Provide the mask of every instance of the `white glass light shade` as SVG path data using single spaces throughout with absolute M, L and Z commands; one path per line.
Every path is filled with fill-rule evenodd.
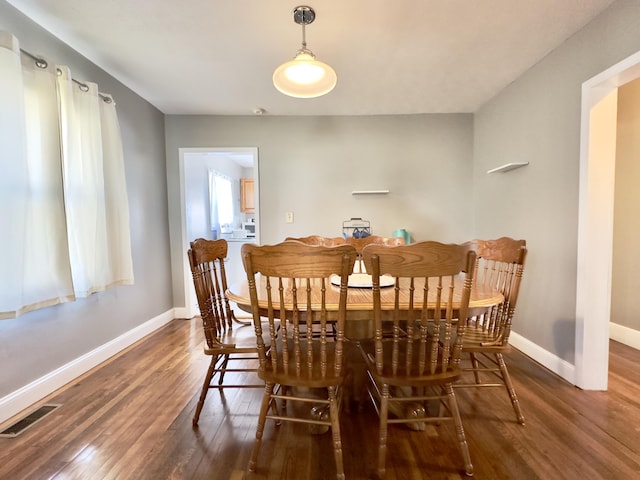
M 279 66 L 273 73 L 273 82 L 275 87 L 282 93 L 289 96 L 300 98 L 310 98 L 322 96 L 330 92 L 335 86 L 337 82 L 337 76 L 333 68 L 326 64 L 316 60 L 312 53 L 308 51 L 299 51 L 294 59 Z

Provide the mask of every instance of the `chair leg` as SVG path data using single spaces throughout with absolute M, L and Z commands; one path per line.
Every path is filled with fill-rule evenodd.
M 338 400 L 336 397 L 336 387 L 328 387 L 328 393 L 331 427 L 333 444 L 336 469 L 336 476 L 337 480 L 344 480 L 345 478 L 343 463 L 343 453 L 342 449 L 340 428 L 339 421 L 339 411 Z
M 226 354 L 225 353 L 223 362 L 219 369 L 220 370 L 220 374 L 219 378 L 218 385 L 222 385 L 224 377 L 228 364 L 230 358 L 230 354 Z
M 255 472 L 260 448 L 266 420 L 267 413 L 271 402 L 273 390 L 275 385 L 272 383 L 266 383 L 258 419 L 258 423 L 256 432 L 256 436 L 253 447 L 248 468 L 250 472 Z
M 217 355 L 213 355 L 211 359 L 210 365 L 209 365 L 200 396 L 192 422 L 193 427 L 197 426 L 199 421 L 199 417 L 205 401 L 210 385 L 214 372 L 216 362 L 218 357 Z
M 525 419 L 522 413 L 516 393 L 509 373 L 505 362 L 502 353 L 496 353 L 495 356 L 498 364 L 509 396 L 517 418 L 518 423 L 525 425 Z
M 285 385 L 281 385 L 280 387 L 283 395 L 287 395 L 289 391 L 290 387 L 289 387 Z M 287 401 L 286 399 L 282 399 L 281 402 L 281 407 L 283 412 L 286 412 L 287 408 Z
M 386 469 L 386 452 L 387 446 L 388 424 L 389 404 L 390 390 L 389 385 L 383 384 L 380 397 L 379 428 L 378 464 L 377 473 L 378 477 L 382 479 L 385 475 Z
M 447 384 L 445 387 L 446 392 L 449 402 L 449 406 L 454 423 L 456 432 L 465 467 L 465 473 L 468 477 L 473 475 L 473 467 L 471 460 L 468 446 L 465 435 L 459 410 L 456 397 L 454 393 L 452 384 Z
M 278 403 L 276 399 L 272 399 L 270 403 L 270 405 L 272 413 L 275 417 L 281 417 L 280 408 L 278 407 Z M 280 426 L 282 422 L 280 419 L 275 419 L 277 420 L 274 420 L 276 426 Z
M 478 369 L 479 368 L 479 364 L 476 356 L 473 352 L 469 352 L 471 362 L 476 384 L 480 384 L 481 383 Z

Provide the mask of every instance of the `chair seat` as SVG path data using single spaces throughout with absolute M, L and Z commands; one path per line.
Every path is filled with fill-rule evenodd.
M 212 347 L 208 347 L 205 342 L 204 350 L 207 355 L 234 353 L 256 353 L 257 351 L 256 339 L 254 330 L 252 326 L 244 326 L 240 327 L 237 327 L 218 336 L 218 338 L 221 343 Z
M 337 386 L 341 385 L 344 379 L 344 375 L 328 375 L 322 379 L 306 379 L 306 375 L 294 376 L 296 375 L 274 374 L 268 367 L 264 371 L 259 368 L 258 371 L 258 376 L 266 382 L 271 382 L 282 385 L 293 386 L 302 386 L 312 388 L 324 388 L 332 386 Z

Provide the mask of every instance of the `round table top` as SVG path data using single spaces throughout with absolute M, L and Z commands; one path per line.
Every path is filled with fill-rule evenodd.
M 498 290 L 480 285 L 472 287 L 469 306 L 470 315 L 475 315 L 504 301 L 504 297 Z M 362 286 L 362 280 L 359 278 L 359 286 L 348 288 L 347 305 L 348 312 L 371 312 L 373 308 L 373 290 Z M 236 303 L 240 308 L 251 311 L 251 304 L 248 283 L 244 281 L 231 285 L 226 292 L 228 299 Z M 339 288 L 328 281 L 326 286 L 327 310 L 338 310 Z M 395 292 L 394 286 L 387 286 L 380 289 L 381 295 L 381 306 L 383 310 L 390 310 L 394 308 Z M 265 280 L 257 277 L 259 305 L 266 307 L 266 297 Z M 409 304 L 409 293 L 408 282 L 400 283 L 400 308 Z M 460 300 L 463 277 L 455 277 L 454 301 L 454 307 Z M 312 285 L 312 294 L 319 298 L 321 290 L 321 285 L 319 281 Z M 424 282 L 416 279 L 415 288 L 420 291 L 423 287 Z M 430 292 L 434 297 L 434 306 L 436 289 L 430 285 Z M 290 294 L 291 289 L 287 289 L 284 295 Z

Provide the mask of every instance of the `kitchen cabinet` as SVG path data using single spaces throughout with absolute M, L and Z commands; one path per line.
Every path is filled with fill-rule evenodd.
M 255 213 L 254 178 L 240 178 L 240 191 L 241 213 Z

